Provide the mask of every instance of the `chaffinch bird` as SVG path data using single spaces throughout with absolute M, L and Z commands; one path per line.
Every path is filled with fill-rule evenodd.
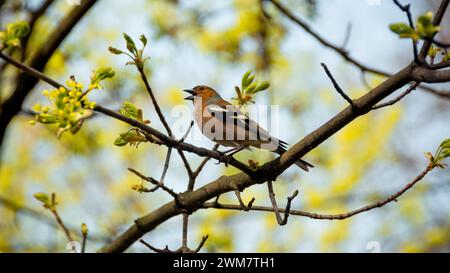
M 209 139 L 223 146 L 234 148 L 226 152 L 234 154 L 244 149 L 250 149 L 250 147 L 254 147 L 271 151 L 281 155 L 286 151 L 287 143 L 271 136 L 269 132 L 264 129 L 237 108 L 225 100 L 212 88 L 204 85 L 200 85 L 191 89 L 183 90 L 191 95 L 184 99 L 193 101 L 194 107 L 194 118 L 202 133 Z M 314 166 L 309 163 L 300 159 L 294 163 L 305 171 L 307 171 Z

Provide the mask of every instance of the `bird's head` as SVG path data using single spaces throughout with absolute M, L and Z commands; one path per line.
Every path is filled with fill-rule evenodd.
M 197 86 L 192 89 L 186 89 L 182 91 L 189 93 L 191 95 L 187 97 L 184 99 L 194 101 L 194 99 L 199 98 L 200 98 L 204 101 L 208 100 L 212 98 L 216 98 L 220 99 L 220 95 L 212 88 L 204 85 L 201 85 Z

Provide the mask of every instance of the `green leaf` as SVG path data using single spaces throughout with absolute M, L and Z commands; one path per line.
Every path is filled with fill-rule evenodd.
M 408 25 L 404 23 L 394 23 L 396 24 L 392 24 L 389 26 L 390 30 L 399 35 L 400 38 L 411 38 L 417 40 L 419 37 L 415 30 Z
M 424 14 L 420 16 L 419 17 L 417 21 L 419 25 L 420 24 L 424 26 L 424 27 L 428 27 L 433 25 L 432 23 L 433 13 L 430 11 L 429 11 Z
M 140 109 L 139 109 L 133 104 L 129 102 L 125 102 L 123 105 L 123 106 L 119 111 L 122 115 L 126 116 L 126 117 L 141 121 L 139 118 L 140 117 L 139 112 Z
M 106 79 L 111 78 L 115 76 L 115 74 L 114 70 L 110 67 L 103 67 L 105 68 L 100 68 L 95 71 L 91 77 L 91 83 L 93 84 L 97 84 Z
M 432 12 L 427 12 L 419 17 L 417 21 L 417 31 L 418 35 L 422 38 L 431 38 L 440 30 L 439 26 L 434 26 L 432 22 L 433 14 Z
M 126 145 L 129 143 L 123 138 L 121 137 L 123 136 L 119 136 L 114 142 L 114 145 L 121 147 Z
M 109 47 L 108 50 L 112 53 L 118 55 L 125 54 L 125 52 L 123 52 L 123 51 L 113 47 Z
M 28 35 L 30 31 L 30 28 L 27 22 L 19 21 L 21 22 L 7 24 L 6 26 L 6 30 L 2 33 L 1 37 L 4 42 L 7 46 L 19 46 L 20 44 L 20 39 Z
M 143 33 L 140 37 L 140 41 L 143 43 L 144 47 L 147 45 L 148 41 L 145 35 Z
M 50 204 L 50 199 L 48 195 L 44 193 L 37 193 L 35 194 L 34 195 L 35 199 L 36 199 L 44 204 Z
M 445 140 L 441 143 L 439 147 L 443 149 L 445 149 L 450 148 L 450 139 L 447 139 Z
M 247 93 L 252 94 L 252 93 L 256 88 L 258 85 L 258 84 L 259 83 L 255 82 L 253 83 L 247 87 L 246 92 Z
M 246 84 L 248 79 L 252 72 L 251 70 L 250 70 L 246 72 L 242 78 L 241 85 L 242 89 L 245 89 L 246 88 Z
M 147 140 L 148 139 L 136 130 L 132 129 L 126 133 L 121 134 L 115 141 L 114 144 L 117 146 L 124 146 L 128 144 L 132 146 L 136 146 L 137 147 L 139 143 L 146 142 Z
M 268 81 L 264 81 L 255 88 L 252 93 L 254 94 L 268 89 L 270 87 L 270 83 Z
M 125 33 L 123 33 L 123 36 L 126 42 L 127 49 L 133 54 L 137 55 L 137 49 L 135 44 L 131 37 L 129 35 Z
M 250 86 L 253 82 L 255 78 L 255 77 L 254 75 L 250 75 L 247 79 L 245 84 L 245 88 L 244 89 Z

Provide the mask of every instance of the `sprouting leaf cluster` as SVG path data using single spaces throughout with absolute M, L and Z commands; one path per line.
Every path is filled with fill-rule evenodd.
M 430 11 L 420 16 L 417 20 L 415 29 L 405 23 L 395 23 L 390 25 L 390 30 L 399 35 L 400 38 L 410 38 L 414 40 L 424 39 L 428 39 L 432 38 L 440 30 L 439 26 L 436 26 L 432 23 L 433 13 Z
M 21 21 L 22 22 L 11 23 L 6 25 L 6 29 L 4 31 L 0 31 L 0 40 L 1 42 L 0 49 L 5 48 L 11 46 L 11 47 L 15 47 L 20 46 L 20 39 L 27 36 L 29 34 L 30 30 L 28 23 Z
M 114 145 L 122 147 L 128 144 L 133 147 L 138 148 L 139 144 L 145 142 L 160 143 L 162 142 L 153 136 L 150 136 L 140 129 L 136 127 L 130 129 L 125 133 L 120 134 L 120 136 L 114 141 Z M 119 112 L 123 115 L 131 119 L 134 119 L 141 123 L 145 124 L 149 124 L 151 122 L 148 120 L 144 120 L 143 113 L 142 109 L 137 108 L 136 106 L 129 102 L 125 102 Z
M 36 113 L 34 120 L 30 121 L 33 126 L 37 122 L 43 124 L 55 124 L 59 129 L 57 135 L 58 139 L 64 132 L 69 131 L 73 134 L 77 133 L 86 119 L 90 117 L 93 113 L 92 110 L 95 106 L 95 102 L 88 101 L 88 94 L 93 90 L 102 88 L 100 83 L 104 80 L 113 77 L 115 73 L 111 68 L 101 68 L 93 72 L 88 89 L 84 89 L 84 85 L 76 81 L 74 77 L 66 82 L 67 87 L 62 87 L 51 90 L 45 90 L 41 93 L 49 99 L 50 105 L 44 106 L 38 103 L 32 108 Z
M 430 161 L 431 166 L 435 167 L 444 168 L 448 165 L 442 163 L 443 160 L 450 157 L 450 138 L 443 141 L 442 142 L 433 156 L 431 153 L 427 153 L 426 156 Z
M 258 93 L 266 90 L 270 87 L 270 83 L 267 81 L 259 82 L 255 80 L 255 75 L 252 74 L 252 71 L 247 71 L 243 76 L 241 82 L 241 87 L 235 87 L 235 92 L 236 90 L 237 97 L 232 99 L 237 101 L 239 105 L 245 105 L 249 103 L 254 103 L 253 96 Z
M 148 57 L 144 59 L 143 54 L 144 50 L 148 43 L 148 40 L 145 35 L 142 34 L 139 38 L 142 44 L 142 48 L 138 49 L 135 42 L 134 41 L 128 34 L 124 33 L 123 36 L 126 43 L 127 52 L 124 51 L 113 47 L 109 47 L 109 51 L 114 54 L 119 55 L 126 55 L 131 58 L 132 61 L 127 63 L 127 65 L 135 65 L 139 70 L 143 70 L 145 61 L 149 59 Z

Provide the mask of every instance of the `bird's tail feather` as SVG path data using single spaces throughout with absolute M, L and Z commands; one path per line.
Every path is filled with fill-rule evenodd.
M 308 172 L 310 168 L 314 168 L 315 167 L 311 164 L 301 159 L 298 160 L 294 163 L 299 167 L 307 172 Z M 277 154 L 282 155 L 286 150 L 287 143 L 283 141 L 282 142 L 280 139 L 278 148 L 275 151 Z

